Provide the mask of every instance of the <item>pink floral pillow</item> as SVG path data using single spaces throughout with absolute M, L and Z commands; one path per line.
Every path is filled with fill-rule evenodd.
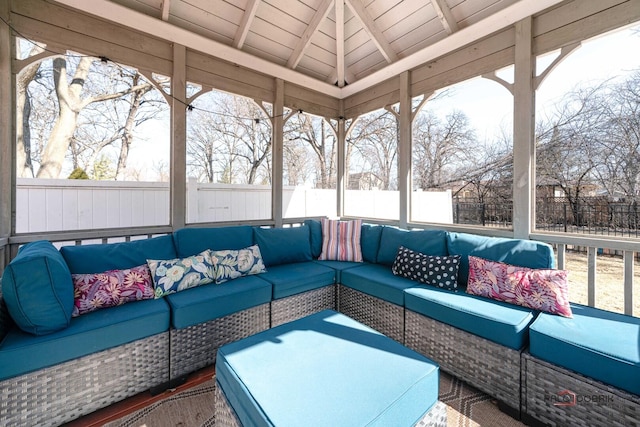
M 568 294 L 567 271 L 550 269 L 533 269 L 506 264 L 477 257 L 469 256 L 469 278 L 467 288 L 467 293 L 494 299 L 566 317 L 572 317 Z
M 72 314 L 73 318 L 102 308 L 111 307 L 134 301 L 154 298 L 154 290 L 149 268 L 147 264 L 123 270 L 111 270 L 103 273 L 87 274 L 72 274 L 75 304 Z

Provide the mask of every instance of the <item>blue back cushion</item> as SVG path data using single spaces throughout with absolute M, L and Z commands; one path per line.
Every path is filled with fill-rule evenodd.
M 442 230 L 412 230 L 410 231 L 386 226 L 382 228 L 380 240 L 380 245 L 377 256 L 377 262 L 382 264 L 391 265 L 396 257 L 399 247 L 403 246 L 413 250 L 419 252 L 429 255 L 447 255 L 446 238 L 446 232 Z
M 154 238 L 120 243 L 73 246 L 62 247 L 60 251 L 67 263 L 72 274 L 80 274 L 99 273 L 110 270 L 127 269 L 147 263 L 147 259 L 164 260 L 173 259 L 177 257 L 171 234 Z
M 8 311 L 19 328 L 26 332 L 36 335 L 45 335 L 65 328 L 69 326 L 74 303 L 74 290 L 70 271 L 59 251 L 49 241 L 38 241 L 23 245 L 17 255 L 5 269 L 2 279 L 2 292 Z
M 450 255 L 461 255 L 461 259 L 458 277 L 458 285 L 466 289 L 468 279 L 469 263 L 468 259 L 469 255 L 529 268 L 554 268 L 555 264 L 553 250 L 551 246 L 545 243 L 530 240 L 489 237 L 465 233 L 448 232 L 447 237 L 447 250 Z
M 305 220 L 303 224 L 309 226 L 310 230 L 310 239 L 312 255 L 314 259 L 319 257 L 322 251 L 323 240 L 322 227 L 321 222 L 313 219 L 309 219 Z
M 364 262 L 377 263 L 377 255 L 379 250 L 381 237 L 383 226 L 363 224 L 361 230 L 361 249 Z
M 227 227 L 193 228 L 185 228 L 174 232 L 174 240 L 178 256 L 182 258 L 198 254 L 207 249 L 216 250 L 239 250 L 250 246 L 254 244 L 253 237 L 253 230 L 251 226 L 231 226 Z
M 311 261 L 312 259 L 310 228 L 307 224 L 299 227 L 281 228 L 266 228 L 254 227 L 254 234 L 255 241 L 259 246 L 266 267 L 273 265 L 298 262 Z

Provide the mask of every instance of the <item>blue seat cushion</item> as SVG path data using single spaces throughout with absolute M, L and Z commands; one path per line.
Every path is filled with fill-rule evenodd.
M 309 261 L 313 260 L 311 248 L 311 234 L 309 225 L 303 225 L 298 227 L 280 228 L 268 228 L 254 227 L 254 236 L 255 242 L 259 245 L 263 260 L 267 268 L 271 266 L 283 264 Z
M 277 327 L 222 347 L 217 352 L 216 377 L 221 387 L 243 426 L 412 426 L 437 402 L 438 392 L 439 368 L 434 362 L 346 316 L 327 310 Z
M 341 284 L 361 292 L 400 306 L 404 306 L 404 290 L 411 287 L 415 286 L 416 282 L 393 274 L 390 267 L 386 265 L 376 264 L 365 264 L 358 267 L 351 268 L 343 271 L 341 275 Z
M 173 237 L 175 244 L 178 257 L 182 258 L 198 254 L 208 249 L 215 250 L 227 250 L 225 249 L 238 250 L 251 246 L 253 243 L 253 230 L 251 226 L 230 226 L 226 227 L 188 228 L 179 229 L 173 233 Z
M 106 244 L 96 244 L 76 246 L 63 246 L 60 251 L 67 263 L 72 274 L 83 274 L 100 273 L 110 270 L 116 270 L 127 269 L 141 265 L 146 264 L 148 259 L 164 260 L 175 259 L 177 255 L 171 234 L 153 238 L 126 242 Z
M 463 293 L 456 293 L 427 286 L 419 286 L 405 290 L 405 308 L 457 328 L 484 338 L 507 347 L 517 350 L 524 348 L 527 343 L 528 335 L 528 327 L 534 319 L 534 312 L 528 309 Z
M 168 331 L 170 315 L 167 303 L 162 299 L 132 302 L 123 305 L 95 311 L 72 319 L 69 327 L 54 333 L 37 337 L 25 333 L 15 328 L 10 331 L 0 345 L 0 380 L 24 374 L 128 343 L 160 333 Z M 149 354 L 149 361 L 153 364 L 153 354 Z
M 58 250 L 49 241 L 36 241 L 22 246 L 17 255 L 7 266 L 2 277 L 2 290 L 8 311 L 16 324 L 21 330 L 36 335 L 45 335 L 65 328 L 69 326 L 74 305 L 74 291 L 71 273 L 64 259 Z
M 467 286 L 469 267 L 469 255 L 518 266 L 539 269 L 555 268 L 555 261 L 552 247 L 546 243 L 529 240 L 506 238 L 489 237 L 466 233 L 448 232 L 446 239 L 448 255 L 461 255 L 458 279 L 459 288 L 464 290 Z
M 321 265 L 314 261 L 309 262 L 286 264 L 273 266 L 268 268 L 266 273 L 263 273 L 259 276 L 273 285 L 273 299 L 278 299 L 330 285 L 335 284 L 336 273 L 334 269 Z
M 335 282 L 340 283 L 342 271 L 351 268 L 361 266 L 364 264 L 360 262 L 343 261 L 327 260 L 318 260 L 314 262 L 319 264 L 330 268 L 335 270 L 336 278 Z
M 171 308 L 171 326 L 177 329 L 183 328 L 218 318 L 266 303 L 271 302 L 272 289 L 271 284 L 254 275 L 237 278 L 220 284 L 209 284 L 185 290 L 165 297 Z
M 573 319 L 544 313 L 540 314 L 530 328 L 530 354 L 536 357 L 635 394 L 640 396 L 640 318 L 627 316 L 577 304 L 572 304 Z
M 382 228 L 379 247 L 376 262 L 381 264 L 392 265 L 398 252 L 399 247 L 403 246 L 412 250 L 429 255 L 447 255 L 446 238 L 446 232 L 442 230 L 413 230 L 409 231 L 393 227 L 386 226 Z

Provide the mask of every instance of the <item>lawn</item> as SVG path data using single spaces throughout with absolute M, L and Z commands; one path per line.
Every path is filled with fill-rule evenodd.
M 622 313 L 624 312 L 624 287 L 623 283 L 624 271 L 624 265 L 621 256 L 598 255 L 596 262 L 595 306 L 607 310 Z M 569 296 L 571 301 L 587 305 L 587 257 L 586 253 L 567 251 L 565 269 L 569 270 Z M 636 259 L 634 267 L 633 306 L 633 316 L 640 316 L 640 263 Z

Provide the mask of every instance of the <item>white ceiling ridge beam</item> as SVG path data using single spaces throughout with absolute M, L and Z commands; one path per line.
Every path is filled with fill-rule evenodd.
M 364 29 L 369 35 L 376 46 L 388 63 L 392 63 L 398 60 L 397 56 L 384 36 L 373 20 L 360 0 L 345 0 L 345 2 L 350 9 L 363 25 Z
M 336 27 L 336 67 L 335 71 L 336 77 L 336 83 L 339 88 L 345 87 L 345 77 L 346 71 L 345 58 L 344 27 L 344 0 L 337 0 L 335 3 Z
M 340 88 L 293 70 L 247 53 L 168 23 L 107 0 L 93 0 L 89 2 L 85 0 L 54 0 L 58 3 L 75 9 L 151 35 L 156 37 L 183 45 L 189 48 L 265 74 L 274 77 L 323 93 L 336 98 L 341 98 L 341 92 Z
M 164 21 L 168 21 L 170 9 L 171 0 L 164 0 L 162 1 L 161 10 L 161 19 Z
M 304 55 L 305 52 L 310 43 L 313 36 L 322 22 L 328 15 L 334 0 L 323 0 L 323 1 L 316 11 L 311 21 L 308 25 L 291 55 L 287 63 L 287 67 L 295 69 Z
M 446 54 L 470 44 L 475 41 L 511 26 L 523 19 L 563 2 L 565 0 L 521 0 L 468 27 L 464 28 L 437 42 L 411 55 L 391 64 L 386 67 L 342 88 L 341 95 L 342 100 L 374 85 L 399 75 L 403 72 L 413 69 L 428 62 L 436 59 Z
M 446 0 L 431 0 L 432 5 L 434 8 L 445 30 L 449 34 L 456 32 L 459 28 L 457 22 L 453 16 L 450 8 L 446 2 Z
M 236 49 L 241 49 L 245 41 L 261 0 L 249 0 L 242 18 L 237 31 L 234 38 L 233 45 Z

